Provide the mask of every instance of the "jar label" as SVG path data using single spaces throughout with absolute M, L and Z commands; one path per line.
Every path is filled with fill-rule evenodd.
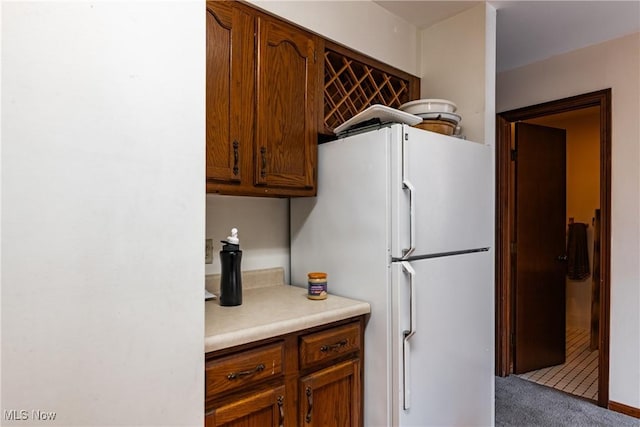
M 308 287 L 308 296 L 311 297 L 323 298 L 327 296 L 327 282 L 313 283 L 309 282 Z

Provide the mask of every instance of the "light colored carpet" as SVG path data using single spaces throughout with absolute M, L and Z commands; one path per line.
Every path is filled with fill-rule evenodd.
M 572 427 L 576 426 L 585 427 L 640 427 L 640 420 L 626 415 L 604 409 L 589 401 L 519 378 L 515 374 L 505 378 L 496 377 L 495 403 L 496 407 L 495 427 Z

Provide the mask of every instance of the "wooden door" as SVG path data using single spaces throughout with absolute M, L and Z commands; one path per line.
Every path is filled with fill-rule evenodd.
M 255 49 L 254 42 L 254 17 L 245 10 L 230 2 L 208 1 L 207 5 L 206 24 L 206 170 L 207 181 L 240 182 L 244 173 L 250 176 L 252 155 L 254 107 L 253 97 L 255 85 L 254 80 Z
M 279 387 L 263 390 L 213 410 L 205 416 L 205 427 L 217 427 L 221 426 L 230 427 L 283 427 L 285 416 L 284 412 L 285 398 L 285 386 L 279 386 Z
M 601 245 L 600 238 L 601 218 L 600 209 L 595 209 L 593 237 L 593 261 L 591 293 L 591 308 L 590 331 L 590 351 L 594 351 L 599 349 L 600 335 L 600 297 L 601 293 L 600 286 L 601 277 L 600 272 L 600 250 Z
M 317 149 L 316 89 L 318 70 L 315 37 L 282 22 L 260 16 L 258 20 L 257 106 L 255 160 L 254 184 L 289 188 L 314 189 L 314 167 Z
M 515 250 L 514 369 L 516 374 L 564 363 L 565 359 L 565 334 L 566 208 L 566 157 L 565 130 L 517 122 L 515 134 L 516 152 L 516 199 Z
M 307 427 L 324 427 L 328 426 L 339 427 L 357 427 L 361 425 L 360 413 L 361 401 L 360 368 L 360 360 L 349 360 L 303 377 L 299 389 L 299 425 Z

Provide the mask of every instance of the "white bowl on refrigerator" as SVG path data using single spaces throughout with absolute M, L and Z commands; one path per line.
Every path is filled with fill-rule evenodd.
M 421 99 L 419 100 L 411 101 L 401 105 L 398 109 L 411 114 L 419 114 L 439 112 L 450 113 L 454 113 L 457 109 L 457 105 L 451 101 L 440 99 Z

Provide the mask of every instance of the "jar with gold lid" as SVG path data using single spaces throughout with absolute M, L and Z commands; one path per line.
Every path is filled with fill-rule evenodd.
M 307 298 L 314 300 L 322 300 L 327 298 L 327 273 L 321 272 L 309 272 L 308 275 L 308 291 Z

